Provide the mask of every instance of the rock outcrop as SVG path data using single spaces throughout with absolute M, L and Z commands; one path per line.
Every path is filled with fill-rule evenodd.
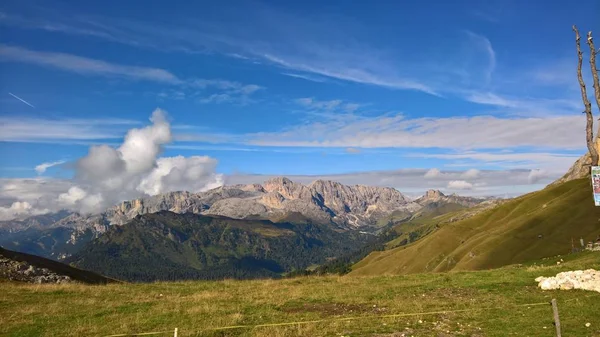
M 591 162 L 591 157 L 588 151 L 578 159 L 576 161 L 563 176 L 549 185 L 550 186 L 558 185 L 568 181 L 584 178 L 590 176 Z M 600 139 L 597 138 L 595 146 L 597 151 L 600 151 Z
M 0 255 L 0 279 L 4 279 L 6 280 L 40 284 L 43 283 L 69 283 L 74 281 L 68 276 L 60 275 L 46 268 L 39 268 L 26 262 L 13 260 Z
M 566 290 L 579 289 L 584 290 L 600 292 L 600 272 L 593 269 L 589 269 L 587 270 L 578 270 L 558 273 L 555 277 L 543 277 L 541 276 L 535 279 L 539 287 L 543 290 L 557 290 L 555 289 Z

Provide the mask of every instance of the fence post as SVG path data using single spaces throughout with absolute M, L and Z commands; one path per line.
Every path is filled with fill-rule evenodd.
M 175 328 L 174 331 L 174 335 L 172 336 L 177 337 L 178 335 L 178 328 Z
M 554 319 L 554 323 L 556 328 L 556 333 L 557 337 L 561 337 L 561 329 L 559 316 L 557 304 L 556 299 L 552 299 L 551 303 L 552 305 Z

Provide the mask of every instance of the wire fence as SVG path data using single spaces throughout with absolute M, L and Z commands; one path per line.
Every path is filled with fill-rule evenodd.
M 289 326 L 330 322 L 337 322 L 363 320 L 371 320 L 389 318 L 395 318 L 425 315 L 432 315 L 481 311 L 525 307 L 540 306 L 545 305 L 550 307 L 553 303 L 557 304 L 554 298 L 552 302 L 539 302 L 514 305 L 510 307 L 491 307 L 433 311 L 404 313 L 381 315 L 373 315 L 327 318 L 314 320 L 296 321 L 272 323 L 224 326 L 208 328 L 200 330 L 186 331 L 189 334 L 196 334 L 213 331 L 222 331 L 236 329 L 251 329 L 269 327 L 274 327 Z M 162 335 L 170 335 L 178 337 L 179 329 L 175 328 L 174 330 L 149 332 L 106 335 L 105 337 L 122 337 L 139 336 Z M 554 315 L 557 328 L 557 336 L 560 336 L 560 323 L 558 320 L 558 313 L 557 308 Z M 576 298 L 565 301 L 577 300 L 580 298 Z M 590 297 L 592 295 L 583 297 Z

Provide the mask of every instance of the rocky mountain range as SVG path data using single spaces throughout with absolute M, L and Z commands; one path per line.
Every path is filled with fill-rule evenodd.
M 284 177 L 277 177 L 260 184 L 222 186 L 202 193 L 180 192 L 172 192 L 124 202 L 114 206 L 99 214 L 85 214 L 62 212 L 29 218 L 24 220 L 0 222 L 0 244 L 10 249 L 20 250 L 53 258 L 61 259 L 72 254 L 83 244 L 102 235 L 112 225 L 122 225 L 143 214 L 165 211 L 227 217 L 232 219 L 267 220 L 274 222 L 310 223 L 330 226 L 339 230 L 351 230 L 374 231 L 380 228 L 379 220 L 393 213 L 414 214 L 425 207 L 432 208 L 439 204 L 454 203 L 469 207 L 484 200 L 453 195 L 447 196 L 438 191 L 428 191 L 425 196 L 413 201 L 394 188 L 356 185 L 350 186 L 332 181 L 317 180 L 307 185 L 296 183 Z

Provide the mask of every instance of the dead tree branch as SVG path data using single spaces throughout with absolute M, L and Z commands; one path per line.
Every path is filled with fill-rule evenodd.
M 590 63 L 593 81 L 593 85 L 595 96 L 596 103 L 599 110 L 600 110 L 600 85 L 598 75 L 598 71 L 596 67 L 596 58 L 595 47 L 593 42 L 592 33 L 590 30 L 587 35 L 587 43 L 590 49 Z
M 583 58 L 580 46 L 580 35 L 577 28 L 574 24 L 572 28 L 576 35 L 576 45 L 578 57 L 578 61 L 577 74 L 580 86 L 582 98 L 584 105 L 587 122 L 586 125 L 586 143 L 592 160 L 591 165 L 595 167 L 598 163 L 598 153 L 595 146 L 593 136 L 593 117 L 591 108 L 591 104 L 588 98 L 585 84 L 582 75 L 582 70 L 581 72 Z

